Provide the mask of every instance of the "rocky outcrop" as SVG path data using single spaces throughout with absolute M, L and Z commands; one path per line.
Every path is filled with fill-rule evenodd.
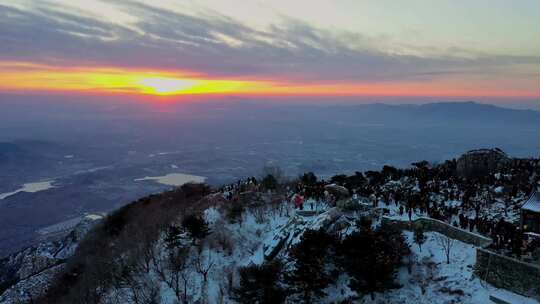
M 75 251 L 79 242 L 97 222 L 102 217 L 93 215 L 84 217 L 79 224 L 76 225 L 72 231 L 60 239 L 42 242 L 36 246 L 30 247 L 8 256 L 0 261 L 0 304 L 17 303 L 27 303 L 34 299 L 45 291 L 48 287 L 52 277 L 61 270 L 65 262 Z
M 45 293 L 49 287 L 55 276 L 57 274 L 62 270 L 65 264 L 62 263 L 51 267 L 46 268 L 40 272 L 20 281 L 5 291 L 0 298 L 0 303 L 5 304 L 10 304 L 31 303 L 37 298 Z
M 277 256 L 282 250 L 288 249 L 299 241 L 304 232 L 308 229 L 312 229 L 316 230 L 321 229 L 329 230 L 341 219 L 345 220 L 343 212 L 337 208 L 332 208 L 324 212 L 315 216 L 307 217 L 297 214 L 290 219 L 288 223 L 287 223 L 263 246 L 264 256 L 266 260 L 271 260 Z M 346 224 L 342 223 L 341 222 L 340 227 Z
M 492 149 L 484 149 L 472 150 L 462 155 L 457 161 L 457 173 L 461 176 L 471 178 L 493 173 L 499 168 L 509 162 L 510 158 L 501 150 L 497 148 Z

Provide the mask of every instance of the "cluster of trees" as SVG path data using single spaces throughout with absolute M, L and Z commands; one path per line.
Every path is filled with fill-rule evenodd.
M 529 193 L 536 183 L 540 181 L 540 159 L 513 159 L 499 167 L 496 174 L 485 174 L 480 176 L 466 177 L 459 175 L 457 171 L 457 161 L 453 159 L 438 165 L 431 165 L 426 161 L 413 163 L 411 168 L 401 169 L 386 165 L 379 171 L 356 172 L 352 175 L 336 175 L 331 178 L 330 182 L 336 183 L 365 196 L 377 193 L 381 186 L 391 180 L 398 180 L 405 177 L 417 182 L 420 188 L 431 192 L 440 193 L 443 188 L 449 189 L 455 186 L 461 190 L 459 195 L 465 195 L 465 200 L 473 197 L 487 187 L 502 186 L 505 190 L 504 195 L 508 198 L 517 196 L 519 192 Z M 307 174 L 300 179 L 303 183 Z M 444 195 L 452 195 L 451 192 Z
M 158 274 L 159 280 L 167 285 L 174 293 L 178 302 L 187 304 L 191 302 L 193 294 L 189 291 L 194 288 L 194 274 L 200 275 L 203 288 L 207 287 L 209 273 L 215 264 L 209 251 L 205 250 L 201 243 L 211 232 L 206 222 L 200 213 L 192 213 L 186 215 L 183 219 L 180 227 L 172 225 L 168 229 L 164 238 L 165 251 L 160 253 L 155 253 L 152 259 L 153 270 Z M 186 231 L 192 240 L 191 244 L 186 244 L 181 236 Z M 139 301 L 133 301 L 137 303 L 147 303 Z
M 517 229 L 517 225 L 507 222 L 506 218 L 517 214 L 523 201 L 540 183 L 540 159 L 520 159 L 514 158 L 500 163 L 490 174 L 476 175 L 463 175 L 458 172 L 458 162 L 454 159 L 434 166 L 425 161 L 413 163 L 411 167 L 406 169 L 400 169 L 385 165 L 380 171 L 357 172 L 352 175 L 337 175 L 331 178 L 331 182 L 344 186 L 352 193 L 368 198 L 375 206 L 381 200 L 387 204 L 394 202 L 400 206 L 400 214 L 408 214 L 410 219 L 414 213 L 420 213 L 456 226 L 483 234 L 496 239 L 503 239 L 502 244 L 511 244 L 506 240 L 511 239 L 517 250 L 522 243 L 522 236 Z M 497 201 L 503 202 L 504 210 L 494 210 Z M 448 203 L 449 201 L 460 201 L 460 204 Z M 511 246 L 505 246 L 512 250 Z
M 286 299 L 302 303 L 311 303 L 326 296 L 325 289 L 335 283 L 340 274 L 347 274 L 349 278 L 349 287 L 360 296 L 368 294 L 372 296 L 376 292 L 391 288 L 398 287 L 394 280 L 395 273 L 401 264 L 403 257 L 409 254 L 409 249 L 400 231 L 386 226 L 372 229 L 371 225 L 367 225 L 362 229 L 347 236 L 341 240 L 336 235 L 330 234 L 323 230 L 308 230 L 304 232 L 300 242 L 291 249 L 289 255 L 290 260 L 286 267 L 281 261 L 272 261 L 259 265 L 248 266 L 240 269 L 240 285 L 235 290 L 236 300 L 240 303 L 284 303 Z
M 68 260 L 64 269 L 56 278 L 46 294 L 33 302 L 38 303 L 102 303 L 104 298 L 111 294 L 115 294 L 120 302 L 141 303 L 155 303 L 159 296 L 159 283 L 147 274 L 153 269 L 166 269 L 158 265 L 167 265 L 168 279 L 171 284 L 181 282 L 180 277 L 171 278 L 169 274 L 178 273 L 183 264 L 182 259 L 188 254 L 178 246 L 180 229 L 174 225 L 179 215 L 204 207 L 197 204 L 211 190 L 204 184 L 187 184 L 180 188 L 157 195 L 146 197 L 125 206 L 112 213 L 101 223 L 92 229 L 80 243 L 74 255 Z M 204 237 L 209 232 L 206 224 L 200 221 L 200 217 L 194 216 L 183 221 L 183 228 L 195 239 Z M 164 231 L 170 253 L 166 257 L 155 251 Z

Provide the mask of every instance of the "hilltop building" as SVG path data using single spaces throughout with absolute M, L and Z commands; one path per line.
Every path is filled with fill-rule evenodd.
M 521 223 L 522 231 L 527 232 L 531 232 L 535 233 L 540 234 L 540 193 L 538 190 L 521 206 Z
M 492 149 L 481 149 L 469 151 L 461 156 L 457 161 L 457 173 L 460 175 L 468 178 L 480 176 L 493 173 L 499 168 L 509 162 L 510 158 L 501 150 L 497 148 Z

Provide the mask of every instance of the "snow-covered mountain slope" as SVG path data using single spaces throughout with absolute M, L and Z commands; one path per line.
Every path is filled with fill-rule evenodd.
M 187 232 L 179 236 L 181 243 L 189 247 L 189 262 L 187 267 L 181 270 L 183 276 L 189 279 L 186 285 L 188 290 L 187 299 L 189 303 L 229 303 L 234 302 L 228 291 L 233 287 L 228 284 L 235 284 L 235 272 L 239 267 L 263 263 L 272 249 L 283 240 L 281 250 L 274 255 L 286 260 L 289 248 L 299 241 L 302 234 L 305 230 L 322 228 L 336 232 L 349 233 L 355 230 L 353 219 L 358 215 L 330 208 L 319 214 L 305 216 L 291 208 L 275 208 L 257 207 L 245 212 L 237 222 L 231 223 L 227 218 L 226 211 L 217 205 L 204 210 L 204 216 L 212 233 L 200 244 L 193 244 Z M 414 242 L 412 232 L 404 232 L 407 242 L 412 250 L 410 266 L 405 265 L 398 270 L 397 280 L 403 287 L 376 294 L 373 301 L 368 295 L 361 298 L 359 303 L 456 303 L 489 303 L 489 296 L 495 294 L 518 303 L 537 303 L 536 301 L 502 290 L 497 289 L 473 276 L 472 270 L 475 262 L 475 247 L 457 241 L 451 255 L 451 264 L 446 264 L 443 251 L 436 240 L 436 233 L 427 233 L 427 239 L 421 250 Z M 159 303 L 178 303 L 179 299 L 176 294 L 174 284 L 168 283 L 172 274 L 165 270 L 167 246 L 164 239 L 156 244 L 155 253 L 157 262 L 146 272 L 139 273 L 137 280 L 146 282 L 143 288 L 150 288 L 153 283 L 159 291 Z M 325 290 L 328 296 L 321 299 L 317 303 L 339 303 L 357 295 L 348 287 L 348 277 L 342 274 L 339 279 Z M 105 297 L 105 303 L 131 302 L 134 285 L 112 290 Z M 20 285 L 32 289 L 36 281 L 41 280 L 46 281 L 52 277 L 51 273 L 56 271 L 54 267 L 49 267 L 43 274 L 21 281 Z M 209 270 L 205 281 L 204 271 Z M 8 296 L 16 294 L 9 292 Z M 14 293 L 19 291 L 16 287 Z
M 93 214 L 83 217 L 80 221 L 73 229 L 64 236 L 57 239 L 43 242 L 36 246 L 30 247 L 14 254 L 8 256 L 0 261 L 0 286 L 3 288 L 0 291 L 0 303 L 15 303 L 28 302 L 42 294 L 43 294 L 53 280 L 55 275 L 60 272 L 63 268 L 67 259 L 73 255 L 79 243 L 95 224 L 103 217 Z
M 314 175 L 306 174 L 297 180 L 279 183 L 268 176 L 258 182 L 254 177 L 215 190 L 201 184 L 187 184 L 174 190 L 140 199 L 110 214 L 77 245 L 46 245 L 25 255 L 39 266 L 27 271 L 21 266 L 16 269 L 25 278 L 1 297 L 30 303 L 28 294 L 35 291 L 33 300 L 38 303 L 358 303 L 490 303 L 493 296 L 511 303 L 538 303 L 533 299 L 495 288 L 484 281 L 473 272 L 478 247 L 452 239 L 449 232 L 457 229 L 487 239 L 500 254 L 514 254 L 515 240 L 521 203 L 536 185 L 540 166 L 538 161 L 512 160 L 483 179 L 469 180 L 455 174 L 455 162 L 450 161 L 439 166 L 420 163 L 409 169 L 384 168 L 379 172 L 356 173 L 352 176 L 334 176 L 331 181 L 317 181 Z M 409 223 L 419 218 L 435 221 L 452 229 L 432 231 L 421 231 Z M 534 246 L 521 258 L 533 261 Z M 47 293 L 38 296 L 44 288 L 36 288 L 36 282 L 44 282 L 39 286 L 50 286 Z M 67 262 L 57 266 L 54 260 L 68 257 Z M 341 188 L 341 193 L 331 194 L 331 188 Z M 18 262 L 22 266 L 35 264 Z

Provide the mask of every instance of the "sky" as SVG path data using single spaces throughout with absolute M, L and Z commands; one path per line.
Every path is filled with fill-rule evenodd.
M 143 96 L 226 95 L 271 96 L 379 96 L 484 97 L 533 100 L 540 100 L 540 0 L 410 0 L 406 1 L 384 0 L 212 0 L 94 1 L 72 0 L 38 1 L 0 0 L 0 93 L 35 94 L 115 94 Z

